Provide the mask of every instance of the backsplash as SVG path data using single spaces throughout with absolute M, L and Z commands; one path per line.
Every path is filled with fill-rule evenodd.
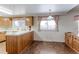
M 0 27 L 0 32 L 7 31 L 25 31 L 29 30 L 29 27 L 27 25 L 26 27 L 18 28 L 12 28 L 4 27 Z

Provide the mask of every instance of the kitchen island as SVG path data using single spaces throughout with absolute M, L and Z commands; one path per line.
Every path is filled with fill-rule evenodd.
M 31 47 L 31 45 L 33 41 L 33 31 L 20 31 L 16 32 L 7 32 L 6 35 L 6 49 L 7 53 L 12 54 L 19 54 L 22 53 L 26 48 L 26 50 Z

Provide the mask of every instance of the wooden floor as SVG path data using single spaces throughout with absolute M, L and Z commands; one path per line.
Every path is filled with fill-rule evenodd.
M 32 45 L 32 46 L 28 51 L 24 51 L 23 54 L 77 54 L 75 52 L 68 47 L 63 43 L 55 42 L 43 42 L 35 41 Z
M 68 47 L 63 43 L 55 42 L 42 42 L 36 41 L 32 44 L 31 48 L 26 51 L 23 52 L 23 54 L 77 54 L 75 52 Z M 6 51 L 6 42 L 2 42 L 4 43 L 0 43 L 0 54 L 7 54 Z

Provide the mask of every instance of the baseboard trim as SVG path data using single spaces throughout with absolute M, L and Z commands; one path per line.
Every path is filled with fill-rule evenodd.
M 39 40 L 35 40 L 33 41 L 44 42 L 51 42 L 49 43 L 54 42 L 61 43 L 59 42 L 55 41 L 45 41 Z M 63 43 L 66 43 L 64 42 L 60 42 Z

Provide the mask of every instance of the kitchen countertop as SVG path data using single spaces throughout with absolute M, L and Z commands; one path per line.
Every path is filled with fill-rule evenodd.
M 6 34 L 4 35 L 9 36 L 17 36 L 22 35 L 29 32 L 32 32 L 34 30 L 28 30 L 26 31 L 12 31 L 6 32 Z

